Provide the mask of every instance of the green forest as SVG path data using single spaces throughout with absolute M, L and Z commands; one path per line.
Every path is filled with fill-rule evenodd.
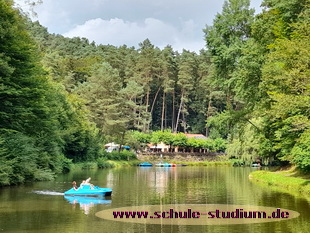
M 168 45 L 162 49 L 157 47 L 147 38 L 139 44 L 138 48 L 125 46 L 98 45 L 85 38 L 67 38 L 61 35 L 52 34 L 37 22 L 33 22 L 19 9 L 13 8 L 13 0 L 0 0 L 0 185 L 18 184 L 27 181 L 52 179 L 57 173 L 67 172 L 72 162 L 94 161 L 105 156 L 103 144 L 112 141 L 123 144 L 132 144 L 140 135 L 158 135 L 162 132 L 183 133 L 200 133 L 221 144 L 216 150 L 222 150 L 224 143 L 228 156 L 254 162 L 258 158 L 267 164 L 277 161 L 283 165 L 290 164 L 305 172 L 310 172 L 310 85 L 309 0 L 263 0 L 261 13 L 257 14 L 251 9 L 249 0 L 226 0 L 221 12 L 216 15 L 212 24 L 202 28 L 206 46 L 197 53 L 184 49 L 180 53 Z

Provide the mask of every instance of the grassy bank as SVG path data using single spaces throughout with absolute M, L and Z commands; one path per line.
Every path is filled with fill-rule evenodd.
M 95 169 L 100 168 L 98 169 L 109 168 L 114 168 L 130 166 L 135 166 L 141 162 L 137 158 L 135 154 L 135 153 L 129 151 L 123 150 L 125 151 L 117 152 L 119 151 L 114 151 L 110 153 L 104 151 L 96 160 L 90 161 L 86 161 L 78 163 L 73 164 L 72 169 Z
M 129 160 L 131 161 L 123 160 L 106 160 L 104 159 L 100 160 L 99 158 L 99 160 L 92 162 L 87 162 L 77 163 L 73 165 L 71 170 L 80 169 L 95 169 L 100 168 L 98 169 L 111 168 L 116 168 L 132 166 L 137 166 L 137 165 L 142 162 L 138 160 Z
M 249 177 L 252 181 L 263 184 L 273 187 L 275 187 L 279 190 L 286 192 L 293 193 L 297 194 L 310 195 L 310 182 L 309 175 L 301 174 L 297 171 L 294 169 L 289 169 L 291 170 L 273 172 L 265 171 L 256 171 L 251 173 Z

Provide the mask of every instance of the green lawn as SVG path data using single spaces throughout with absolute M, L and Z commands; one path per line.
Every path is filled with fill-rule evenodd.
M 306 178 L 307 176 L 299 174 L 300 177 L 294 177 L 297 173 L 292 170 L 288 170 L 290 171 L 269 172 L 271 171 L 256 171 L 251 173 L 249 177 L 252 181 L 265 184 L 269 186 L 271 186 L 279 188 L 284 191 L 288 192 L 292 192 L 301 194 L 310 195 L 310 180 Z

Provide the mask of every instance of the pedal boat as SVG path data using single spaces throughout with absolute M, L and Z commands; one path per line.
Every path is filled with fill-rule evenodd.
M 112 192 L 112 189 L 106 188 L 101 188 L 97 186 L 87 185 L 83 185 L 85 186 L 80 187 L 77 189 L 72 188 L 64 193 L 64 195 L 77 196 L 111 196 Z
M 138 166 L 153 166 L 153 164 L 149 163 L 142 163 L 138 164 Z
M 157 164 L 156 165 L 156 166 L 163 167 L 171 167 L 171 164 L 169 163 L 159 163 Z

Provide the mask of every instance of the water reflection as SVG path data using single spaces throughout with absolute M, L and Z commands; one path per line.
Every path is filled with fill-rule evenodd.
M 112 201 L 103 196 L 92 197 L 84 196 L 64 196 L 65 199 L 71 204 L 75 207 L 78 203 L 81 209 L 83 210 L 86 215 L 87 215 L 90 213 L 90 209 L 96 205 L 99 204 L 110 204 Z
M 257 168 L 229 167 L 178 167 L 174 168 L 154 167 L 147 168 L 137 167 L 125 167 L 120 169 L 80 170 L 57 177 L 57 181 L 29 183 L 20 186 L 2 187 L 0 191 L 0 232 L 52 233 L 57 232 L 67 233 L 104 232 L 111 232 L 116 233 L 121 232 L 176 233 L 199 232 L 226 233 L 238 233 L 242 232 L 265 233 L 273 232 L 278 233 L 308 233 L 310 228 L 310 201 L 305 198 L 274 190 L 269 186 L 265 187 L 252 183 L 249 179 L 249 173 Z M 218 226 L 209 225 L 195 226 L 143 224 L 118 222 L 101 219 L 95 216 L 98 211 L 122 207 L 150 205 L 163 205 L 167 204 L 231 204 L 261 206 L 293 210 L 301 213 L 298 218 L 280 222 Z M 92 177 L 93 182 L 100 187 L 108 187 L 113 189 L 113 202 L 110 197 L 100 198 L 91 197 L 62 196 L 71 184 L 72 180 L 81 180 L 87 177 Z

